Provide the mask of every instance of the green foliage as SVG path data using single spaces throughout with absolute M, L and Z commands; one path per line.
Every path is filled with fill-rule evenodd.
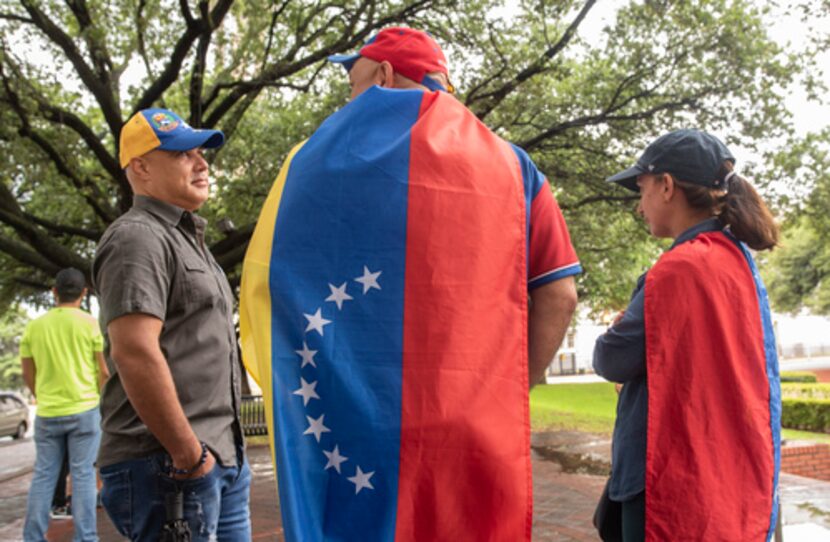
M 830 127 L 823 131 L 790 141 L 786 148 L 770 157 L 770 176 L 787 181 L 783 184 L 792 196 L 779 196 L 778 200 L 782 208 L 788 211 L 785 219 L 780 246 L 761 265 L 762 275 L 768 288 L 772 305 L 775 310 L 795 313 L 805 308 L 814 314 L 830 314 Z
M 830 433 L 830 399 L 809 399 L 785 398 L 781 400 L 783 404 L 782 421 L 782 426 L 788 428 L 827 433 Z
M 574 430 L 607 434 L 612 432 L 616 415 L 617 396 L 613 383 L 591 383 L 589 384 L 569 384 L 539 385 L 533 388 L 530 395 L 530 409 L 531 425 L 534 431 L 547 430 Z
M 830 247 L 823 236 L 817 232 L 806 214 L 792 220 L 784 229 L 780 248 L 770 254 L 762 268 L 762 274 L 775 310 L 795 313 L 805 307 L 815 314 L 830 314 L 830 274 Z
M 25 312 L 21 308 L 14 307 L 0 314 L 0 389 L 8 389 L 15 390 L 23 388 L 24 384 L 22 376 L 22 369 L 20 361 L 18 348 L 27 320 Z
M 830 383 L 817 383 L 813 381 L 806 380 L 801 382 L 794 381 L 783 383 L 781 387 L 782 391 L 782 397 L 789 398 L 822 399 L 830 399 Z
M 164 0 L 91 0 L 67 3 L 2 0 L 0 11 L 0 309 L 17 299 L 44 304 L 42 293 L 57 269 L 69 265 L 88 270 L 96 241 L 108 224 L 129 207 L 132 195 L 116 159 L 120 126 L 138 107 L 165 106 L 183 113 L 194 126 L 220 128 L 229 136 L 227 145 L 211 157 L 215 192 L 202 212 L 212 223 L 208 236 L 213 253 L 234 282 L 260 207 L 286 153 L 347 100 L 348 88 L 341 68 L 324 64 L 326 55 L 354 50 L 379 28 L 399 23 L 429 30 L 446 46 L 459 98 L 499 134 L 527 149 L 549 179 L 564 212 L 585 271 L 579 279 L 581 297 L 598 310 L 625 306 L 637 276 L 649 267 L 665 245 L 653 240 L 634 213 L 635 196 L 603 182 L 607 176 L 631 163 L 650 140 L 669 129 L 692 125 L 729 135 L 729 140 L 752 150 L 760 140 L 788 137 L 792 129 L 782 102 L 789 86 L 813 70 L 813 50 L 802 54 L 784 52 L 767 34 L 768 7 L 748 0 L 704 0 L 628 1 L 605 29 L 589 37 L 580 25 L 585 15 L 605 8 L 592 0 L 548 0 L 516 3 L 499 0 L 332 0 L 314 3 L 264 0 L 214 0 L 207 2 Z M 236 224 L 236 230 L 215 228 L 221 218 Z
M 814 373 L 806 371 L 785 371 L 780 373 L 780 379 L 782 386 L 782 390 L 786 387 L 782 384 L 788 383 L 817 383 L 817 378 Z M 792 389 L 798 389 L 798 385 L 794 385 Z

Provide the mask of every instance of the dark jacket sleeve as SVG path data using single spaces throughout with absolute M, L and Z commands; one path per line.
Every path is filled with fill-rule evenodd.
M 622 383 L 644 375 L 646 371 L 645 351 L 644 290 L 641 286 L 634 295 L 621 320 L 597 339 L 593 357 L 593 366 L 596 373 L 610 381 Z

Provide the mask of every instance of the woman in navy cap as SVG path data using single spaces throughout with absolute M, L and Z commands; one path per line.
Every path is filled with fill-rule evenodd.
M 749 250 L 767 250 L 777 245 L 778 228 L 771 214 L 752 186 L 733 170 L 735 158 L 721 141 L 707 132 L 685 129 L 665 134 L 650 145 L 634 166 L 608 179 L 640 194 L 639 210 L 654 237 L 675 239 L 671 247 L 638 282 L 628 307 L 596 342 L 593 364 L 596 372 L 609 380 L 623 384 L 619 397 L 612 453 L 612 472 L 603 509 L 621 502 L 622 541 L 707 540 L 769 540 L 777 519 L 777 485 L 780 460 L 780 389 L 776 349 L 766 292 Z

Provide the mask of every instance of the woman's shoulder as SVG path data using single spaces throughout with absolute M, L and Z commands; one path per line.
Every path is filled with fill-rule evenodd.
M 714 274 L 721 273 L 731 265 L 740 263 L 745 266 L 744 258 L 742 252 L 733 239 L 722 231 L 713 231 L 700 234 L 688 241 L 684 242 L 663 254 L 649 272 L 648 276 L 651 281 L 674 275 L 681 276 L 690 281 L 707 280 Z

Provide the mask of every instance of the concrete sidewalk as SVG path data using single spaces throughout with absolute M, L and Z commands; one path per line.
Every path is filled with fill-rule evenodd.
M 597 541 L 591 522 L 594 506 L 601 493 L 605 480 L 604 476 L 565 473 L 559 465 L 533 453 L 535 506 L 533 540 L 544 542 Z M 270 453 L 267 447 L 252 447 L 247 451 L 253 475 L 251 495 L 251 508 L 253 541 L 283 541 L 282 530 Z M 26 504 L 26 497 L 31 479 L 31 472 L 0 484 L 0 541 L 21 540 Z M 72 540 L 73 528 L 71 520 L 52 520 L 48 535 L 50 542 L 68 542 Z M 99 508 L 98 525 L 101 542 L 124 540 L 115 530 L 104 511 Z
M 533 433 L 532 448 L 534 506 L 533 541 L 540 542 L 598 541 L 591 523 L 595 504 L 599 498 L 609 470 L 610 442 L 607 437 L 577 432 Z M 781 480 L 785 542 L 815 542 L 830 540 L 830 483 L 782 473 Z M 252 447 L 247 451 L 253 475 L 251 494 L 251 509 L 254 541 L 282 541 L 283 537 L 273 469 L 268 447 Z M 20 540 L 31 472 L 0 483 L 0 541 Z M 68 542 L 72 539 L 73 529 L 71 520 L 58 520 L 50 523 L 49 542 Z M 104 542 L 124 540 L 117 533 L 103 510 L 99 509 L 98 523 L 100 539 Z

